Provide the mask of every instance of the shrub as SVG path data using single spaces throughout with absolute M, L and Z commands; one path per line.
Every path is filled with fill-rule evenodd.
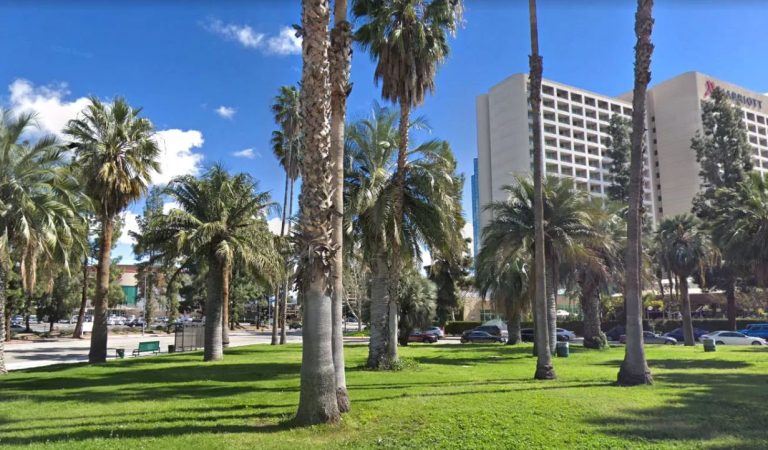
M 481 325 L 481 322 L 471 321 L 455 321 L 453 322 L 448 322 L 445 327 L 445 333 L 451 335 L 461 335 L 465 331 L 470 330 Z

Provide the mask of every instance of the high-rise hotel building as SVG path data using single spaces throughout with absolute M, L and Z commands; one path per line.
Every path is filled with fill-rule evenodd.
M 752 147 L 755 170 L 768 173 L 768 97 L 696 72 L 688 72 L 658 84 L 647 91 L 647 102 L 644 171 L 644 202 L 656 223 L 661 217 L 690 212 L 693 196 L 700 190 L 699 167 L 690 143 L 696 132 L 701 130 L 701 104 L 717 86 L 722 88 L 743 111 L 745 124 Z M 630 118 L 632 111 L 632 92 L 616 97 L 598 94 L 545 79 L 542 85 L 542 118 L 545 174 L 574 179 L 576 186 L 598 197 L 606 197 L 608 184 L 608 159 L 605 155 L 609 121 L 614 113 Z M 532 114 L 528 103 L 527 74 L 518 74 L 510 77 L 477 98 L 477 124 L 478 158 L 476 174 L 479 208 L 481 214 L 473 219 L 476 228 L 482 228 L 491 217 L 481 209 L 488 202 L 506 199 L 501 187 L 512 182 L 514 174 L 529 174 L 532 170 Z

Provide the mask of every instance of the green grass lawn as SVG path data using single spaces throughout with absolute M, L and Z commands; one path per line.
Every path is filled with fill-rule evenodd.
M 60 366 L 12 373 L 0 379 L 0 446 L 91 449 L 188 448 L 252 449 L 289 448 L 608 448 L 768 448 L 768 348 L 718 348 L 717 353 L 704 353 L 702 348 L 650 346 L 647 353 L 657 384 L 649 387 L 624 388 L 613 385 L 624 348 L 598 352 L 573 348 L 571 358 L 555 360 L 559 381 L 533 382 L 534 363 L 530 346 L 476 345 L 412 345 L 400 354 L 419 363 L 400 372 L 373 372 L 360 369 L 368 349 L 361 344 L 347 347 L 348 379 L 353 408 L 340 425 L 293 429 L 289 422 L 297 407 L 300 346 L 275 347 L 260 345 L 229 350 L 221 363 L 202 364 L 199 354 L 183 354 L 122 360 L 98 367 Z

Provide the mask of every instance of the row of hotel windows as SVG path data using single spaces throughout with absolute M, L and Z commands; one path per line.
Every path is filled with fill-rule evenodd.
M 542 85 L 542 94 L 555 96 L 559 99 L 569 100 L 575 103 L 582 103 L 589 106 L 596 107 L 603 110 L 609 110 L 613 112 L 619 113 L 623 112 L 626 116 L 631 116 L 632 112 L 631 108 L 603 100 L 596 100 L 595 98 L 573 92 L 568 92 L 567 90 L 557 89 L 552 86 L 546 85 Z

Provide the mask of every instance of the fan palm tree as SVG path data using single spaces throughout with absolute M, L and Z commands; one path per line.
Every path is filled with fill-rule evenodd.
M 701 228 L 700 223 L 695 217 L 689 214 L 683 214 L 664 219 L 660 224 L 657 232 L 658 256 L 663 268 L 676 276 L 679 287 L 682 304 L 683 328 L 685 345 L 690 346 L 695 344 L 694 338 L 690 302 L 688 291 L 688 278 L 697 271 L 703 275 L 709 251 L 707 237 Z
M 78 219 L 74 205 L 81 199 L 77 185 L 64 168 L 66 162 L 59 144 L 53 136 L 44 136 L 32 144 L 23 138 L 36 127 L 34 115 L 26 114 L 12 115 L 8 110 L 0 110 L 0 373 L 5 373 L 3 353 L 5 337 L 5 291 L 12 255 L 24 264 L 21 271 L 25 286 L 29 286 L 38 258 L 42 256 L 66 258 L 66 249 L 74 244 Z
M 285 181 L 280 238 L 290 234 L 290 222 L 293 210 L 293 189 L 296 181 L 300 175 L 300 167 L 303 141 L 302 137 L 300 91 L 294 86 L 282 86 L 271 107 L 275 122 L 281 128 L 272 132 L 272 144 L 273 152 L 285 172 Z M 275 308 L 273 316 L 272 345 L 276 345 L 278 341 L 277 331 L 279 322 L 283 322 L 280 334 L 280 344 L 285 344 L 286 336 L 286 308 L 289 285 L 289 277 L 286 277 L 283 287 L 281 301 L 275 303 Z M 278 319 L 282 310 L 282 321 Z
M 625 260 L 625 279 L 626 329 L 627 343 L 625 349 L 625 356 L 617 377 L 618 383 L 622 385 L 652 384 L 653 379 L 645 357 L 642 324 L 642 252 L 643 152 L 643 138 L 645 134 L 646 102 L 646 90 L 651 77 L 650 68 L 653 45 L 650 40 L 654 21 L 652 14 L 653 0 L 638 0 L 635 18 L 635 32 L 637 40 L 635 50 L 633 102 L 630 165 L 629 202 L 627 214 L 627 248 Z
M 332 187 L 330 183 L 332 162 L 330 156 L 330 116 L 329 45 L 328 26 L 330 18 L 329 0 L 302 0 L 302 53 L 303 59 L 301 104 L 306 151 L 302 161 L 302 180 L 299 224 L 295 239 L 300 260 L 299 289 L 303 299 L 303 341 L 299 405 L 295 421 L 302 425 L 337 422 L 340 417 L 337 395 L 332 342 L 332 308 L 328 292 L 332 286 L 329 274 L 331 267 L 330 260 L 334 251 L 332 240 Z
M 394 219 L 393 225 L 398 229 L 405 227 L 404 209 L 406 184 L 407 156 L 409 149 L 410 110 L 423 102 L 426 93 L 434 91 L 437 66 L 444 61 L 449 52 L 448 36 L 454 34 L 462 19 L 463 4 L 461 0 L 395 0 L 383 2 L 378 0 L 352 0 L 352 15 L 363 22 L 355 33 L 355 39 L 370 55 L 376 63 L 373 81 L 382 83 L 382 98 L 399 105 L 400 111 L 398 153 L 395 180 L 393 211 Z M 391 244 L 390 274 L 389 287 L 391 296 L 396 296 L 401 262 L 401 245 L 396 239 Z
M 259 191 L 257 182 L 245 173 L 231 175 L 220 165 L 214 165 L 200 178 L 189 176 L 178 177 L 169 184 L 164 193 L 172 198 L 180 206 L 168 213 L 156 216 L 155 223 L 144 235 L 145 243 L 159 249 L 160 258 L 168 260 L 182 258 L 181 268 L 201 261 L 207 268 L 207 287 L 204 357 L 205 361 L 221 360 L 223 356 L 223 307 L 229 300 L 229 286 L 234 266 L 249 268 L 275 276 L 280 271 L 275 262 L 278 258 L 265 218 L 266 213 L 273 207 L 268 193 Z
M 108 106 L 95 98 L 91 98 L 85 109 L 76 119 L 69 121 L 64 131 L 72 141 L 69 146 L 75 153 L 75 161 L 81 172 L 87 175 L 84 185 L 85 192 L 91 200 L 96 216 L 101 224 L 101 231 L 94 308 L 94 324 L 89 355 L 89 363 L 102 363 L 106 361 L 108 331 L 106 321 L 111 245 L 115 222 L 128 205 L 142 197 L 147 191 L 152 174 L 160 170 L 158 159 L 160 150 L 153 138 L 153 125 L 147 118 L 140 117 L 141 109 L 133 109 L 123 98 L 117 98 Z
M 397 293 L 393 296 L 389 287 L 392 251 L 396 241 L 404 251 L 400 254 L 402 265 L 420 257 L 421 247 L 438 250 L 443 254 L 450 254 L 450 249 L 463 247 L 459 223 L 460 214 L 459 195 L 462 179 L 455 174 L 456 164 L 452 151 L 446 142 L 438 140 L 428 141 L 408 151 L 406 161 L 405 195 L 403 212 L 405 220 L 402 227 L 398 226 L 395 206 L 398 189 L 397 172 L 397 112 L 374 105 L 373 117 L 353 123 L 347 130 L 345 155 L 345 215 L 347 234 L 357 246 L 346 246 L 361 252 L 369 263 L 372 274 L 371 297 L 371 338 L 369 346 L 368 366 L 373 368 L 388 367 L 397 360 Z M 410 123 L 411 127 L 425 127 L 425 120 L 418 118 Z
M 542 182 L 544 231 L 544 248 L 546 264 L 546 321 L 550 351 L 554 353 L 554 346 L 556 342 L 556 292 L 560 283 L 559 267 L 573 267 L 586 252 L 585 244 L 597 236 L 592 225 L 594 209 L 588 196 L 585 192 L 575 188 L 571 180 L 554 177 L 547 177 Z M 483 247 L 488 246 L 504 260 L 522 251 L 533 255 L 535 251 L 534 213 L 534 186 L 530 179 L 517 176 L 515 184 L 502 186 L 502 190 L 508 194 L 508 200 L 492 202 L 485 208 L 492 213 L 492 219 L 483 231 Z

